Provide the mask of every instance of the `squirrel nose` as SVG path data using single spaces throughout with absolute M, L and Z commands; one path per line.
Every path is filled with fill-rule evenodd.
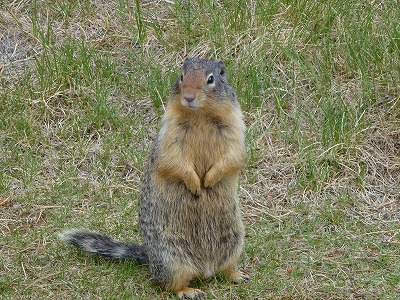
M 189 102 L 189 103 L 194 101 L 195 99 L 195 94 L 191 92 L 187 92 L 183 94 L 183 98 L 188 102 Z

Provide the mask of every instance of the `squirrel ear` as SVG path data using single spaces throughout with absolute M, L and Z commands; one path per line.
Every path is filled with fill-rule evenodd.
M 217 62 L 217 66 L 218 66 L 220 70 L 219 72 L 221 76 L 225 76 L 226 70 L 224 63 L 222 60 L 218 60 Z
M 186 57 L 183 63 L 183 69 L 186 69 L 187 65 L 192 61 L 192 58 L 190 57 Z

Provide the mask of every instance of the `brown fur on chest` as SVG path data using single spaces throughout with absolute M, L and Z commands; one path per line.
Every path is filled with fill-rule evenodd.
M 240 115 L 233 112 L 231 104 L 226 104 L 226 107 L 219 107 L 218 111 L 204 110 L 199 111 L 187 109 L 180 106 L 173 106 L 169 108 L 173 113 L 166 112 L 165 134 L 161 138 L 162 152 L 166 155 L 174 156 L 178 154 L 176 149 L 179 148 L 179 155 L 183 155 L 183 159 L 192 163 L 197 173 L 201 179 L 215 162 L 219 161 L 227 154 L 229 149 L 241 149 L 242 139 L 243 134 L 240 129 L 242 121 Z

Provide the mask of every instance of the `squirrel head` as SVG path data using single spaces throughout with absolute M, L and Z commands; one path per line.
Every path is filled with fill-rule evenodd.
M 222 60 L 210 60 L 195 58 L 186 58 L 183 64 L 181 76 L 176 81 L 172 93 L 180 99 L 181 105 L 190 109 L 200 109 L 206 107 L 210 108 L 224 101 L 232 101 L 236 103 L 237 101 L 235 93 L 233 89 L 228 83 L 226 75 L 226 69 Z

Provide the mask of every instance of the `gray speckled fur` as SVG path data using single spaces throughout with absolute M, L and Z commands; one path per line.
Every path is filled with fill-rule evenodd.
M 137 244 L 119 241 L 115 240 L 96 232 L 84 230 L 72 229 L 74 230 L 67 230 L 57 235 L 63 241 L 73 245 L 85 251 L 107 257 L 118 259 L 134 259 L 140 264 L 148 264 L 148 257 L 144 250 L 143 246 Z

